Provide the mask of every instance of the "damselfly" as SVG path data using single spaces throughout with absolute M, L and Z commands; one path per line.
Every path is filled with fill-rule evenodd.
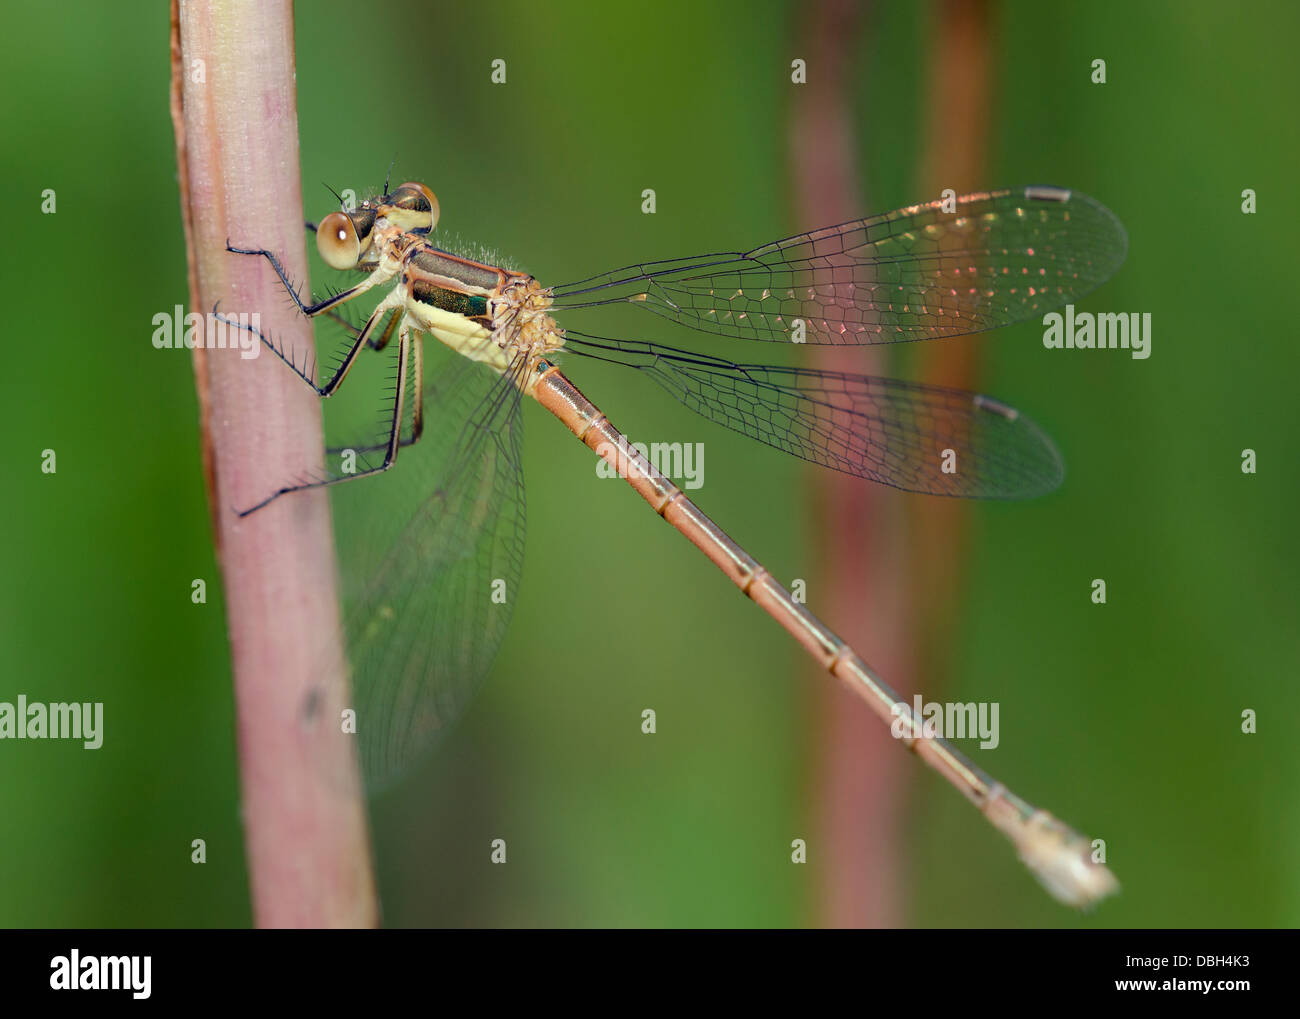
M 638 264 L 549 288 L 530 275 L 449 253 L 430 242 L 440 209 L 430 189 L 411 182 L 324 218 L 316 232 L 318 249 L 329 267 L 367 272 L 363 281 L 317 303 L 305 303 L 270 250 L 227 246 L 231 252 L 266 258 L 302 314 L 338 316 L 340 306 L 382 285 L 391 285 L 330 370 L 320 375 L 261 331 L 259 338 L 322 397 L 336 392 L 365 346 L 388 350 L 396 384 L 379 433 L 363 442 L 328 449 L 326 471 L 285 485 L 243 513 L 294 492 L 383 473 L 407 446 L 429 456 L 402 511 L 366 518 L 369 548 L 341 561 L 361 761 L 372 786 L 396 774 L 460 713 L 503 639 L 521 570 L 524 532 L 519 406 L 529 397 L 554 414 L 835 676 L 853 688 L 887 724 L 903 723 L 903 743 L 966 795 L 1015 845 L 1021 857 L 1053 894 L 1069 904 L 1089 904 L 1117 887 L 1085 837 L 1008 790 L 933 733 L 866 663 L 652 465 L 559 369 L 558 357 L 572 355 L 635 368 L 707 419 L 811 462 L 909 491 L 976 498 L 1023 498 L 1051 491 L 1063 478 L 1055 447 L 1030 420 L 996 399 L 886 378 L 732 361 L 695 350 L 560 329 L 552 314 L 610 305 L 634 306 L 719 337 L 811 344 L 875 344 L 967 334 L 1027 320 L 1082 297 L 1114 273 L 1126 255 L 1126 232 L 1111 211 L 1083 194 L 1047 187 L 993 191 L 922 204 L 780 240 L 749 250 Z M 425 332 L 446 346 L 422 349 Z

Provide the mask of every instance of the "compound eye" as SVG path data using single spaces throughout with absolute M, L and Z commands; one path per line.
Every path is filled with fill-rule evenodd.
M 418 219 L 418 227 L 430 230 L 436 228 L 440 215 L 440 208 L 438 200 L 430 188 L 420 182 L 406 182 L 397 188 L 393 196 L 393 203 L 415 214 L 414 219 Z
M 342 212 L 334 212 L 323 218 L 317 228 L 317 240 L 318 250 L 322 258 L 331 268 L 343 270 L 356 267 L 361 255 L 361 247 L 355 226 L 348 215 Z

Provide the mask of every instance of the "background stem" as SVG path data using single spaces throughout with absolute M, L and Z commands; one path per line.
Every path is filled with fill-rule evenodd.
M 992 17 L 987 0 L 942 0 L 932 7 L 929 37 L 932 41 L 926 81 L 924 150 L 921 158 L 918 200 L 936 198 L 948 187 L 960 194 L 1005 184 L 988 178 L 986 148 L 994 127 L 991 113 Z M 970 503 L 960 500 L 917 497 L 910 500 L 909 567 L 914 580 L 909 589 L 909 615 L 915 621 L 917 668 L 926 677 L 948 677 L 953 663 L 945 655 L 961 617 L 960 595 L 969 542 Z M 980 364 L 987 343 L 966 341 L 917 345 L 914 376 L 927 384 L 982 391 Z
M 848 614 L 834 621 L 839 631 L 901 694 L 922 690 L 929 700 L 938 699 L 949 664 L 936 649 L 949 647 L 957 620 L 956 599 L 966 544 L 967 506 L 959 500 L 899 496 L 845 475 L 810 471 L 820 564 L 814 603 L 847 607 Z M 829 857 L 815 903 L 815 923 L 839 927 L 898 927 L 906 922 L 903 810 L 915 769 L 880 732 L 878 722 L 852 692 L 839 684 L 813 684 L 816 829 Z M 791 105 L 791 170 L 797 230 L 812 224 L 843 222 L 879 209 L 857 160 L 859 133 L 877 96 L 858 106 L 852 99 L 876 12 L 851 0 L 826 0 L 804 9 L 803 48 L 817 68 Z M 985 0 L 944 0 L 932 8 L 928 37 L 935 40 L 928 67 L 923 154 L 915 200 L 937 197 L 944 186 L 963 192 L 982 188 L 983 147 L 989 124 L 988 41 L 990 17 Z M 927 382 L 963 389 L 976 383 L 979 345 L 974 343 L 918 344 L 915 371 Z M 809 348 L 810 364 L 824 370 L 892 376 L 888 348 Z
M 352 740 L 339 732 L 339 711 L 349 703 L 339 617 L 328 499 L 322 489 L 283 499 L 242 521 L 233 513 L 322 462 L 320 400 L 272 356 L 245 359 L 237 349 L 194 350 L 194 363 L 209 500 L 225 595 L 234 679 L 246 846 L 254 920 L 259 927 L 371 926 L 378 920 L 365 811 Z M 295 352 L 313 352 L 311 323 L 290 311 L 278 281 L 263 260 L 229 255 L 226 239 L 277 251 L 295 280 L 307 279 L 298 150 L 292 10 L 288 2 L 172 2 L 172 102 L 189 270 L 190 310 L 205 314 L 219 301 L 224 314 L 261 313 L 263 326 Z
M 909 763 L 888 740 L 880 739 L 879 722 L 853 691 L 818 674 L 810 683 L 817 758 L 813 775 L 814 829 L 827 855 L 814 902 L 814 925 L 837 927 L 893 927 L 902 924 L 899 805 Z M 809 602 L 843 607 L 834 622 L 839 633 L 900 691 L 911 690 L 909 644 L 897 589 L 904 573 L 897 501 L 855 478 L 828 471 L 809 472 L 809 489 L 813 494 L 818 567 Z M 791 175 L 798 226 L 848 221 L 873 208 L 856 155 L 861 112 L 851 98 L 871 18 L 852 0 L 825 0 L 807 9 L 803 50 L 818 70 L 796 91 L 791 111 Z M 821 370 L 885 375 L 887 352 L 878 348 L 809 348 L 810 365 Z

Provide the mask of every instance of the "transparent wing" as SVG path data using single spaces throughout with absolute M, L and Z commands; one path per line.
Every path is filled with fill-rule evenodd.
M 868 344 L 927 339 L 972 333 L 1034 318 L 1082 297 L 1112 275 L 1125 258 L 1128 237 L 1116 216 L 1089 196 L 1057 188 L 1031 187 L 970 194 L 957 198 L 952 213 L 939 200 L 787 238 L 744 253 L 726 253 L 636 265 L 554 288 L 556 308 L 567 310 L 616 303 L 634 303 L 695 329 L 737 338 L 820 344 Z
M 1056 489 L 1063 478 L 1063 465 L 1056 448 L 1034 422 L 1001 402 L 974 393 L 877 377 L 807 369 L 742 364 L 647 343 L 592 337 L 570 332 L 566 348 L 570 352 L 635 367 L 651 377 L 685 405 L 710 420 L 807 461 L 904 490 L 957 497 L 1011 499 L 1033 497 Z
M 383 475 L 332 489 L 360 761 L 369 789 L 380 788 L 398 775 L 457 719 L 496 656 L 516 599 L 524 549 L 525 507 L 522 487 L 520 393 L 510 379 L 429 342 L 425 351 L 425 424 L 422 440 L 402 449 L 395 467 Z

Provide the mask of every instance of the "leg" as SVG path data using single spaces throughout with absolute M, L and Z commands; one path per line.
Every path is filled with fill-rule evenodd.
M 303 490 L 328 486 L 365 477 L 383 472 L 389 469 L 395 461 L 401 444 L 400 436 L 411 342 L 408 329 L 402 328 L 399 340 L 396 388 L 389 438 L 385 447 L 384 460 L 380 465 L 357 473 L 333 477 L 311 482 L 302 482 L 284 486 L 260 502 L 244 510 L 236 511 L 239 517 L 245 517 L 268 505 L 280 496 Z M 354 350 L 360 347 L 359 341 Z
M 256 328 L 227 318 L 219 313 L 215 304 L 213 310 L 214 316 L 218 321 L 253 333 L 284 363 L 309 385 L 322 397 L 330 397 L 341 384 L 363 346 L 368 342 L 374 347 L 373 333 L 386 315 L 400 306 L 395 292 L 378 305 L 354 340 L 352 345 L 327 382 L 322 386 L 318 385 L 312 375 L 288 358 L 285 354 L 271 339 Z M 391 334 L 391 322 L 384 335 Z
M 410 346 L 413 374 L 414 404 L 412 408 L 412 427 L 411 444 L 418 441 L 422 435 L 423 425 L 423 367 L 422 362 L 423 334 L 417 332 L 412 339 L 409 334 L 409 328 L 404 321 L 399 340 L 401 344 Z
M 417 331 L 410 340 L 410 368 L 413 394 L 411 433 L 399 439 L 399 448 L 413 445 L 421 439 L 423 427 L 423 401 L 422 334 Z M 370 453 L 385 449 L 386 445 L 366 445 L 348 444 L 343 446 L 332 446 L 327 448 L 327 453 L 338 454 L 347 449 L 360 453 Z M 408 343 L 409 329 L 404 325 L 401 331 L 401 343 Z M 393 327 L 391 323 L 385 334 L 391 334 Z
M 392 272 L 384 273 L 376 269 L 362 282 L 341 292 L 314 304 L 305 304 L 289 279 L 277 257 L 270 251 L 263 249 L 245 249 L 233 247 L 227 240 L 226 250 L 232 253 L 265 257 L 271 264 L 283 285 L 301 312 L 309 317 L 314 317 L 327 310 L 361 295 L 374 286 L 388 281 L 394 276 Z
M 373 337 L 377 328 L 389 313 L 400 310 L 401 300 L 394 291 L 377 306 L 363 328 L 357 335 L 352 346 L 327 383 L 317 391 L 323 397 L 329 397 L 337 390 L 356 359 L 363 345 L 369 344 L 373 349 L 381 349 L 399 318 L 404 319 L 404 315 L 394 314 L 378 345 Z M 407 332 L 404 324 L 401 340 L 403 347 L 407 348 Z M 400 376 L 404 375 L 404 365 L 399 365 L 399 385 L 403 382 Z M 406 355 L 405 351 L 399 351 L 399 363 Z M 417 367 L 419 362 L 417 353 Z
M 394 314 L 390 320 L 386 328 L 376 337 L 372 338 L 369 342 L 371 349 L 378 351 L 382 350 L 387 346 L 398 323 L 402 316 Z M 412 358 L 418 358 L 416 351 L 413 351 Z M 417 393 L 419 383 L 417 381 Z M 415 364 L 418 366 L 418 359 Z

